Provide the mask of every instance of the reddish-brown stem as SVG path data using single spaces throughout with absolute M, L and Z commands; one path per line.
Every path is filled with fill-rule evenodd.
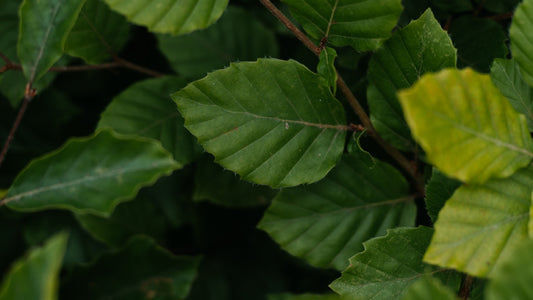
M 491 16 L 487 17 L 489 19 L 496 21 L 500 21 L 510 19 L 513 17 L 514 13 L 513 11 L 509 12 L 508 12 Z
M 474 277 L 469 275 L 466 275 L 463 281 L 462 285 L 458 294 L 459 298 L 464 300 L 468 299 L 469 296 L 472 288 L 473 280 L 474 282 Z
M 417 172 L 409 160 L 397 149 L 384 140 L 375 129 L 368 115 L 343 79 L 340 74 L 338 74 L 337 86 L 343 94 L 352 108 L 363 124 L 370 136 L 412 177 L 416 188 L 420 195 L 423 195 L 424 191 L 424 182 L 422 177 Z M 311 51 L 316 55 L 320 55 L 321 49 L 302 32 L 269 0 L 258 0 L 281 22 Z
M 26 85 L 26 89 L 23 102 L 20 108 L 15 120 L 9 133 L 2 149 L 0 153 L 0 167 L 4 160 L 8 150 L 11 142 L 15 134 L 15 133 L 19 126 L 23 116 L 27 108 L 29 103 L 35 96 L 35 91 L 32 87 L 30 82 Z

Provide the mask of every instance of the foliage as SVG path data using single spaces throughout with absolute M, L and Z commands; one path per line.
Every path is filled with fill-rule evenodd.
M 0 153 L 0 258 L 0 299 L 458 299 L 532 299 L 532 251 L 533 143 L 533 0 L 402 0 L 285 0 L 281 2 L 228 0 L 5 0 L 0 3 L 0 138 L 6 142 Z

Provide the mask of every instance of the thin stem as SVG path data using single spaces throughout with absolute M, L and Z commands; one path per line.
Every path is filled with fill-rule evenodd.
M 347 85 L 339 73 L 337 72 L 338 77 L 337 84 L 338 88 L 343 94 L 352 108 L 363 124 L 370 136 L 412 177 L 417 191 L 422 195 L 424 194 L 424 182 L 422 177 L 417 172 L 416 167 L 397 149 L 383 139 L 375 129 L 369 117 L 357 99 Z M 316 55 L 319 56 L 322 49 L 316 45 L 302 32 L 269 0 L 258 0 L 280 21 L 311 51 Z
M 458 294 L 459 298 L 462 299 L 466 300 L 469 296 L 471 291 L 473 282 L 475 278 L 473 276 L 467 275 L 466 276 L 463 281 L 461 288 Z
M 14 122 L 6 140 L 2 149 L 0 153 L 0 166 L 2 165 L 15 133 L 19 126 L 23 116 L 25 113 L 29 103 L 35 96 L 35 91 L 32 87 L 30 82 L 26 85 L 26 89 L 23 102 L 21 106 Z

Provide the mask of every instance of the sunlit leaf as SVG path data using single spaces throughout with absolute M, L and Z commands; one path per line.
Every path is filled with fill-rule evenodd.
M 109 215 L 118 203 L 132 198 L 141 186 L 152 184 L 158 178 L 180 167 L 162 147 L 157 143 L 142 139 L 122 138 L 108 131 L 102 131 L 94 136 L 87 138 L 77 138 L 71 140 L 58 150 L 33 161 L 18 175 L 2 203 L 13 209 L 24 211 L 33 211 L 54 208 L 68 209 L 77 212 L 88 212 L 101 215 Z
M 520 243 L 509 256 L 507 261 L 503 262 L 494 273 L 494 277 L 490 280 L 486 290 L 486 296 L 488 300 L 509 299 L 533 299 L 533 287 L 531 283 L 533 279 L 533 257 L 532 253 L 533 245 L 533 241 L 529 239 Z
M 504 177 L 512 175 L 516 170 L 529 164 L 533 155 L 533 145 L 524 116 L 517 113 L 512 107 L 509 102 L 493 84 L 489 76 L 476 73 L 470 69 L 459 70 L 447 69 L 438 73 L 425 75 L 410 89 L 401 91 L 398 95 L 414 137 L 426 152 L 428 160 L 448 176 L 470 183 L 474 182 L 481 183 L 492 177 Z
M 193 134 L 207 151 L 215 156 L 215 161 L 228 169 L 238 173 L 245 180 L 274 187 L 289 186 L 314 182 L 324 177 L 340 158 L 344 145 L 346 130 L 344 111 L 342 105 L 333 97 L 324 79 L 310 71 L 296 61 L 285 61 L 274 59 L 261 59 L 256 62 L 234 63 L 228 68 L 214 72 L 202 79 L 194 82 L 172 96 L 185 120 L 185 125 Z
M 421 77 L 425 72 L 435 72 L 447 67 L 454 67 L 456 62 L 456 51 L 447 33 L 443 30 L 431 11 L 427 10 L 419 19 L 412 22 L 406 27 L 395 32 L 389 40 L 379 49 L 373 55 L 369 63 L 368 76 L 370 83 L 367 93 L 371 119 L 376 128 L 384 138 L 401 149 L 408 150 L 414 149 L 415 145 L 412 140 L 410 131 L 403 117 L 403 112 L 395 93 L 400 89 L 409 87 Z
M 398 20 L 402 11 L 401 0 L 283 0 L 288 5 L 293 16 L 299 21 L 310 36 L 318 40 L 327 37 L 328 42 L 335 46 L 351 46 L 360 51 L 374 50 L 380 46 L 384 40 L 390 37 L 391 32 Z
M 435 225 L 435 233 L 424 258 L 426 262 L 448 268 L 453 268 L 475 276 L 484 277 L 492 277 L 494 268 L 513 254 L 512 250 L 515 245 L 528 238 L 528 223 L 531 204 L 531 194 L 533 190 L 533 166 L 518 171 L 510 177 L 501 179 L 492 179 L 481 185 L 465 185 L 458 188 L 442 209 Z
M 363 250 L 362 243 L 370 238 L 385 234 L 387 229 L 399 226 L 413 226 L 416 215 L 416 209 L 407 183 L 400 173 L 389 165 L 377 160 L 373 163 L 366 160 L 366 155 L 361 153 L 357 155 L 346 155 L 332 172 L 323 180 L 315 184 L 289 189 L 283 189 L 266 212 L 258 227 L 268 232 L 271 237 L 290 253 L 304 259 L 315 266 L 343 270 L 348 266 L 348 260 L 354 253 Z
M 422 257 L 433 233 L 432 228 L 422 227 L 416 228 L 400 228 L 389 230 L 387 236 L 372 239 L 364 243 L 366 250 L 350 258 L 350 267 L 343 271 L 341 277 L 333 282 L 330 286 L 333 290 L 348 299 L 401 299 L 411 285 L 424 275 L 433 275 L 440 279 L 448 286 L 455 290 L 460 285 L 460 275 L 451 271 L 436 268 L 422 262 Z
M 24 74 L 29 82 L 37 80 L 44 75 L 51 66 L 60 58 L 63 53 L 65 42 L 70 31 L 74 25 L 85 0 L 24 0 L 19 9 L 20 24 L 20 28 L 17 47 L 18 51 L 18 56 L 22 65 Z
M 103 62 L 119 51 L 128 39 L 130 25 L 127 22 L 123 16 L 111 11 L 107 5 L 101 0 L 87 0 L 76 23 L 72 29 L 65 44 L 65 52 L 70 55 L 83 58 L 87 63 L 94 64 Z
M 494 84 L 510 102 L 514 109 L 526 116 L 529 130 L 533 132 L 533 88 L 526 83 L 521 75 L 519 67 L 515 60 L 501 59 L 496 59 L 492 66 L 490 75 Z
M 126 16 L 129 21 L 136 24 L 146 26 L 150 31 L 162 33 L 183 34 L 196 30 L 205 28 L 210 25 L 220 17 L 228 4 L 228 0 L 124 0 L 104 0 L 112 9 Z
M 42 300 L 57 300 L 58 279 L 67 242 L 67 235 L 64 233 L 59 233 L 47 241 L 42 247 L 31 250 L 26 257 L 15 262 L 8 273 L 4 277 L 2 285 L 0 287 L 0 300 L 25 300 L 29 299 Z
M 172 153 L 175 160 L 182 164 L 187 164 L 199 155 L 202 151 L 191 134 L 183 126 L 183 120 L 170 96 L 171 92 L 183 87 L 186 83 L 183 79 L 175 77 L 163 77 L 139 82 L 132 85 L 117 96 L 113 100 L 102 114 L 97 128 L 110 128 L 121 134 L 131 134 L 159 140 L 165 149 Z
M 509 31 L 511 42 L 511 52 L 513 53 L 513 57 L 520 67 L 520 70 L 526 82 L 531 86 L 533 86 L 533 31 L 530 29 L 533 28 L 533 0 L 523 0 L 521 4 L 516 8 Z
M 185 299 L 195 278 L 200 260 L 195 257 L 175 256 L 163 248 L 159 247 L 151 240 L 145 237 L 138 237 L 132 239 L 123 249 L 104 255 L 92 264 L 77 268 L 70 275 L 61 288 L 61 299 L 78 299 L 82 300 L 107 299 L 112 300 L 125 299 Z
M 230 62 L 255 60 L 259 57 L 277 57 L 279 52 L 276 37 L 272 31 L 267 28 L 252 15 L 248 12 L 240 8 L 229 6 L 215 26 L 211 26 L 207 29 L 184 35 L 175 36 L 161 34 L 157 35 L 160 50 L 166 57 L 174 70 L 181 75 L 190 78 L 204 77 L 207 73 L 228 66 Z

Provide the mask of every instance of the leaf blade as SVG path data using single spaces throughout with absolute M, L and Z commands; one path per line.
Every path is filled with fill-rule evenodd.
M 530 29 L 533 25 L 533 20 L 531 16 L 533 15 L 533 1 L 529 0 L 524 0 L 519 4 L 514 13 L 511 25 L 509 29 L 509 34 L 511 41 L 511 50 L 520 68 L 525 81 L 531 86 L 533 86 L 533 57 L 531 54 L 533 49 L 531 45 L 533 39 L 533 35 Z

